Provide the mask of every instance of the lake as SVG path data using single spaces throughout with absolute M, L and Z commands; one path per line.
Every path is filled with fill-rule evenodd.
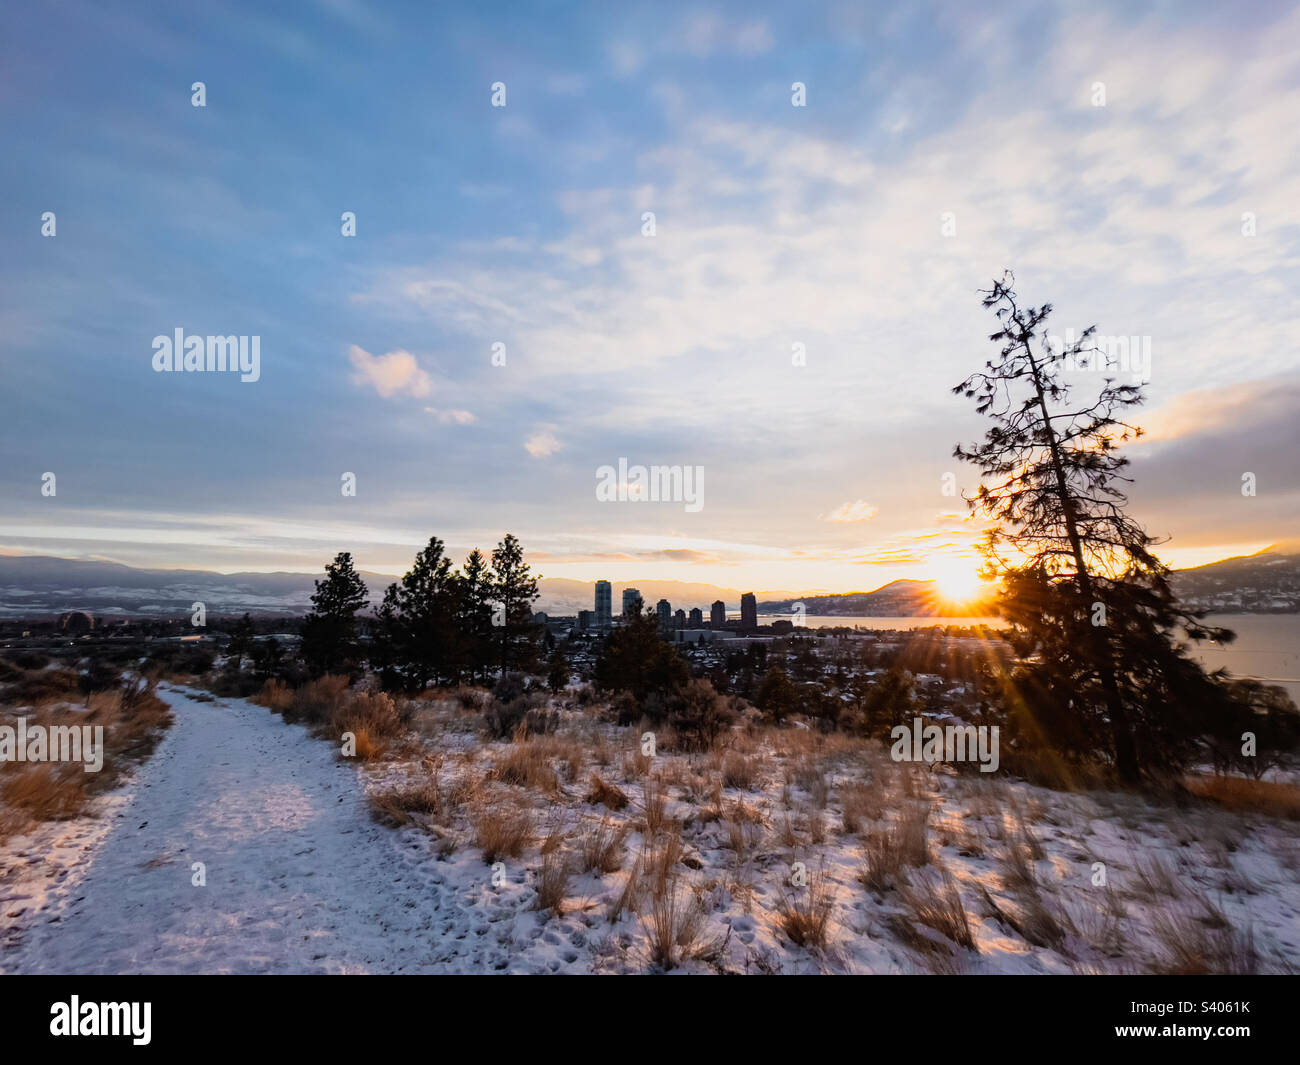
M 1295 701 L 1300 704 L 1300 614 L 1263 615 L 1259 614 L 1209 615 L 1207 622 L 1233 630 L 1238 636 L 1233 644 L 1221 646 L 1208 644 L 1192 645 L 1192 655 L 1208 669 L 1227 668 L 1234 676 L 1251 677 L 1284 687 Z M 982 624 L 999 628 L 1001 619 L 989 617 L 923 617 L 809 616 L 804 619 L 807 628 L 847 626 L 876 630 L 897 629 L 915 629 L 938 625 L 972 626 Z M 776 620 L 790 620 L 790 615 L 758 615 L 759 624 L 768 624 Z

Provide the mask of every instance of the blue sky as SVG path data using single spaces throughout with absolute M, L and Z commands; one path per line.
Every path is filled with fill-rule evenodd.
M 336 0 L 288 5 L 42 4 L 0 13 L 0 281 L 0 550 L 218 569 L 311 569 L 346 548 L 367 568 L 399 572 L 433 532 L 459 554 L 515 531 L 548 576 L 701 580 L 733 587 L 845 590 L 964 565 L 977 530 L 940 484 L 975 485 L 950 450 L 983 430 L 969 406 L 947 390 L 992 353 L 976 289 L 1011 266 L 1027 299 L 1055 302 L 1058 327 L 1151 337 L 1150 439 L 1134 449 L 1134 507 L 1177 563 L 1205 561 L 1296 535 L 1300 292 L 1300 17 L 1289 5 L 1001 5 L 991 14 L 964 4 L 388 5 Z M 261 378 L 152 372 L 152 337 L 186 332 L 261 336 Z M 705 506 L 596 501 L 596 469 L 619 461 L 704 467 Z M 341 212 L 356 212 L 357 236 L 341 236 Z M 56 212 L 57 236 L 40 235 L 44 211 Z M 42 473 L 57 474 L 57 496 L 41 496 Z M 342 473 L 356 473 L 357 496 L 340 495 Z M 1241 496 L 1242 473 L 1256 473 L 1258 495 Z M 791 106 L 793 82 L 806 84 L 807 107 Z M 506 107 L 491 106 L 492 83 L 506 84 Z M 193 82 L 205 82 L 206 107 L 191 106 Z

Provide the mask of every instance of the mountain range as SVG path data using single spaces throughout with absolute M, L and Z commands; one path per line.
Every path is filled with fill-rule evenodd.
M 38 617 L 81 609 L 99 616 L 179 616 L 190 611 L 192 603 L 203 602 L 210 614 L 292 615 L 306 613 L 318 574 L 294 572 L 247 572 L 227 574 L 202 570 L 141 569 L 113 562 L 74 560 L 34 555 L 0 555 L 0 618 Z M 1300 542 L 1291 541 L 1259 552 L 1175 572 L 1174 583 L 1179 595 L 1191 605 L 1224 612 L 1294 613 L 1300 610 Z M 932 582 L 899 579 L 873 591 L 803 596 L 786 591 L 756 592 L 759 614 L 788 613 L 801 601 L 809 616 L 969 616 L 983 612 L 980 603 L 962 609 L 940 600 Z M 704 583 L 648 580 L 614 583 L 612 608 L 619 613 L 623 587 L 637 587 L 649 605 L 664 597 L 676 608 L 702 607 L 707 617 L 709 605 L 720 598 L 732 613 L 739 609 L 741 591 Z M 593 583 L 563 578 L 543 578 L 538 610 L 565 615 L 593 607 Z M 362 571 L 374 602 L 394 576 Z

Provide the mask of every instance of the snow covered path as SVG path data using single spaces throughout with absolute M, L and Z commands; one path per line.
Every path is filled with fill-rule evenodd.
M 152 758 L 140 768 L 128 801 L 118 804 L 113 825 L 30 918 L 14 949 L 0 952 L 0 972 L 91 973 L 494 971 L 510 968 L 516 906 L 492 897 L 485 868 L 453 890 L 413 834 L 393 832 L 370 821 L 356 767 L 334 760 L 334 748 L 258 706 L 232 698 L 200 703 L 179 689 L 159 691 L 174 711 L 176 720 Z M 206 866 L 206 886 L 192 886 L 194 862 Z

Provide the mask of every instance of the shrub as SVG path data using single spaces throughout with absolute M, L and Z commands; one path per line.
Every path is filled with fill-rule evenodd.
M 288 708 L 284 712 L 285 721 L 294 722 L 302 721 L 311 724 L 322 724 L 331 720 L 348 699 L 350 682 L 348 676 L 334 675 L 325 675 L 295 690 Z
M 522 736 L 541 735 L 555 731 L 559 723 L 559 717 L 557 713 L 545 709 L 545 696 L 530 694 L 516 697 L 507 703 L 495 702 L 483 713 L 489 735 L 496 739 L 510 739 Z
M 686 751 L 702 751 L 711 749 L 720 735 L 735 723 L 736 715 L 728 700 L 717 693 L 712 684 L 706 679 L 695 679 L 669 699 L 667 721 L 676 733 L 680 747 Z

